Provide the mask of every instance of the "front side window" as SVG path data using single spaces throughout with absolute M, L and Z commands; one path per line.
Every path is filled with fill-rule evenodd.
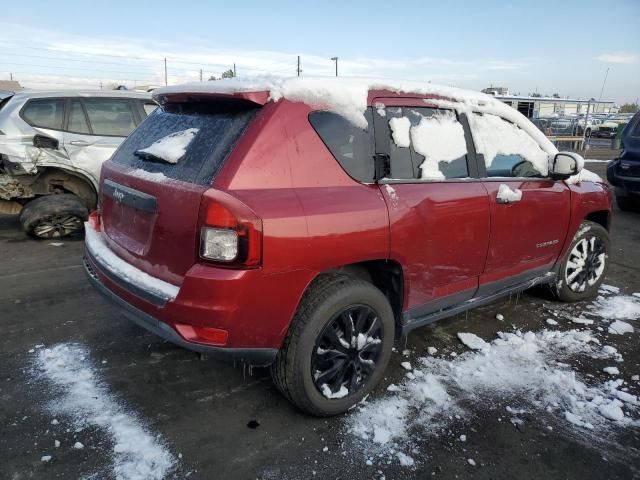
M 62 126 L 64 114 L 64 99 L 37 99 L 35 100 L 30 100 L 22 113 L 23 119 L 32 126 L 50 129 L 60 130 Z
M 386 107 L 384 119 L 388 119 L 389 133 L 390 176 L 394 179 L 416 179 L 436 181 L 468 177 L 467 150 L 464 130 L 455 113 L 450 110 L 422 107 Z
M 84 103 L 94 135 L 105 136 L 117 136 L 126 137 L 134 130 L 135 124 L 132 110 L 131 110 L 129 101 L 124 99 L 86 99 Z
M 348 175 L 356 180 L 367 183 L 373 182 L 375 176 L 374 153 L 374 145 L 371 109 L 367 109 L 365 115 L 368 125 L 367 129 L 362 129 L 338 114 L 326 111 L 317 111 L 309 113 L 309 121 L 324 143 Z
M 548 173 L 548 156 L 531 136 L 518 126 L 495 115 L 475 113 L 469 117 L 477 153 L 483 155 L 488 177 L 545 177 Z

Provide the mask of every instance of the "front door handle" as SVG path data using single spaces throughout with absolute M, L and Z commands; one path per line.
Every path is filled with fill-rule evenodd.
M 82 140 L 75 140 L 68 142 L 72 145 L 77 146 L 86 146 L 90 145 L 90 143 L 86 141 Z

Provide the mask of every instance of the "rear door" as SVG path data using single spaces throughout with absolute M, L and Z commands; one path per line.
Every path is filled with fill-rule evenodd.
M 382 159 L 388 159 L 389 170 L 379 184 L 389 209 L 391 257 L 399 261 L 405 270 L 405 286 L 409 294 L 406 305 L 409 317 L 416 318 L 465 301 L 474 296 L 484 265 L 488 247 L 489 229 L 489 203 L 485 188 L 477 178 L 477 169 L 466 122 L 452 110 L 446 110 L 427 105 L 424 100 L 411 98 L 374 99 L 376 148 L 378 163 Z
M 209 188 L 217 173 L 258 110 L 256 104 L 239 101 L 210 101 L 204 102 L 169 104 L 155 111 L 124 142 L 114 155 L 103 167 L 101 183 L 101 205 L 103 226 L 110 248 L 123 259 L 149 274 L 175 284 L 181 284 L 184 274 L 195 263 L 198 256 L 198 240 L 197 229 L 200 203 L 203 192 Z
M 547 174 L 548 156 L 526 132 L 514 124 L 494 115 L 473 113 L 470 122 L 478 155 L 480 173 L 489 196 L 491 213 L 491 236 L 485 269 L 480 281 L 482 293 L 519 283 L 548 271 L 557 259 L 567 233 L 570 215 L 570 190 L 564 182 L 551 180 Z
M 97 184 L 99 178 L 100 170 L 103 162 L 110 158 L 117 148 L 132 131 L 136 126 L 136 117 L 134 113 L 132 101 L 125 98 L 72 98 L 68 100 L 66 128 L 64 134 L 64 147 L 74 167 L 91 175 Z

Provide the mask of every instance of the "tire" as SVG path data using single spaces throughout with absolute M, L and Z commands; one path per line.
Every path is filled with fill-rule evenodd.
M 78 234 L 83 231 L 83 223 L 88 217 L 88 210 L 77 196 L 70 194 L 58 194 L 40 197 L 28 203 L 22 210 L 20 216 L 20 221 L 24 230 L 28 234 L 37 238 L 45 239 L 60 238 Z
M 322 275 L 312 283 L 303 297 L 283 345 L 270 369 L 274 383 L 284 396 L 300 409 L 315 416 L 325 417 L 341 414 L 363 399 L 381 379 L 388 364 L 395 337 L 395 323 L 392 308 L 383 293 L 369 282 L 340 274 Z M 349 323 L 353 332 L 358 331 L 363 335 L 352 335 L 349 343 L 344 338 L 349 338 Z M 335 376 L 331 373 L 340 365 L 344 365 L 336 370 Z M 331 343 L 336 338 L 343 341 Z
M 636 207 L 636 205 L 633 198 L 629 196 L 616 196 L 616 202 L 618 206 L 618 208 L 622 211 L 633 211 Z
M 596 222 L 584 221 L 578 230 L 560 267 L 557 280 L 554 287 L 557 298 L 566 302 L 576 302 L 594 298 L 607 273 L 608 265 L 608 256 L 610 249 L 610 241 L 608 231 Z

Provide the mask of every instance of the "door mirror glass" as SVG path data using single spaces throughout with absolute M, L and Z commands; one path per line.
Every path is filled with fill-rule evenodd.
M 57 139 L 43 135 L 38 134 L 33 137 L 33 145 L 38 148 L 57 149 L 59 148 L 59 143 Z
M 550 176 L 555 179 L 565 179 L 577 174 L 582 170 L 584 164 L 584 160 L 580 155 L 573 152 L 560 152 L 555 154 L 549 168 Z

